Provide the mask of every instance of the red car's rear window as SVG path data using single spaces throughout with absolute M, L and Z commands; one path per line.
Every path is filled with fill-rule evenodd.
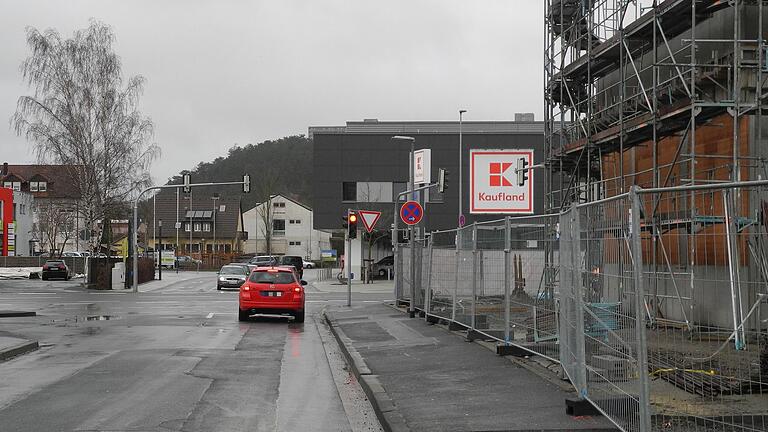
M 251 274 L 249 281 L 255 283 L 278 284 L 290 284 L 295 283 L 295 278 L 291 272 L 284 272 L 256 271 Z

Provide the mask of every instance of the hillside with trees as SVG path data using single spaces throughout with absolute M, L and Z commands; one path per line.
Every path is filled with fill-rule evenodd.
M 234 146 L 229 149 L 226 157 L 219 157 L 209 162 L 201 162 L 193 170 L 185 170 L 170 179 L 167 184 L 182 184 L 184 174 L 190 174 L 192 183 L 234 181 L 241 181 L 243 174 L 248 173 L 251 177 L 251 193 L 242 195 L 243 210 L 248 210 L 272 194 L 282 194 L 310 205 L 312 200 L 310 179 L 312 174 L 312 141 L 303 135 L 286 137 L 275 140 L 268 140 L 258 144 L 249 144 L 245 146 Z M 218 192 L 223 196 L 240 195 L 243 190 L 234 186 L 212 188 L 197 188 L 192 192 L 208 195 Z

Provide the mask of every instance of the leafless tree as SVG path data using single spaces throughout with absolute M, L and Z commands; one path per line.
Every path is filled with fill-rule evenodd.
M 22 78 L 33 94 L 20 97 L 11 123 L 16 133 L 32 143 L 39 162 L 60 164 L 73 181 L 81 200 L 78 209 L 87 229 L 93 229 L 97 220 L 112 217 L 111 210 L 132 198 L 143 187 L 150 184 L 149 165 L 159 154 L 159 147 L 148 142 L 153 132 L 153 125 L 150 119 L 142 115 L 137 108 L 145 80 L 140 75 L 123 80 L 121 60 L 113 50 L 114 35 L 110 27 L 93 19 L 86 29 L 76 31 L 71 38 L 64 38 L 55 30 L 51 29 L 41 32 L 34 28 L 27 28 L 27 42 L 31 52 L 21 65 Z M 91 250 L 95 249 L 101 234 L 94 232 L 90 241 Z
M 263 198 L 263 202 L 258 206 L 258 215 L 262 222 L 261 233 L 265 241 L 267 255 L 272 255 L 272 244 L 274 229 L 273 225 L 274 221 L 274 211 L 272 202 L 278 186 L 280 182 L 279 174 L 273 171 L 267 171 L 259 174 L 256 184 L 255 191 Z
M 372 251 L 375 244 L 391 235 L 389 232 L 385 230 L 373 229 L 370 233 L 365 230 L 363 232 L 362 238 L 366 245 L 367 257 L 366 262 L 371 263 L 372 261 Z M 365 185 L 359 192 L 358 202 L 385 202 L 387 197 L 382 196 L 383 193 L 381 189 L 373 189 L 370 187 L 370 183 L 365 183 Z M 381 215 L 378 223 L 382 223 L 388 218 L 389 212 L 384 210 Z M 370 281 L 372 275 L 368 272 L 366 267 L 365 278 L 366 276 L 366 282 Z
M 66 204 L 48 200 L 35 202 L 36 221 L 34 228 L 35 233 L 41 241 L 43 245 L 43 249 L 48 251 L 51 257 L 60 256 L 70 239 L 77 234 L 75 231 L 75 210 Z

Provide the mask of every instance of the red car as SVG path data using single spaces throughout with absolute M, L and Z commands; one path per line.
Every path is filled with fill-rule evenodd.
M 302 323 L 305 318 L 305 298 L 303 285 L 307 282 L 298 279 L 294 270 L 286 267 L 260 267 L 253 271 L 246 282 L 240 287 L 239 300 L 239 321 L 246 321 L 253 315 L 271 316 L 278 315 L 282 316 L 287 315 L 293 316 L 295 322 Z

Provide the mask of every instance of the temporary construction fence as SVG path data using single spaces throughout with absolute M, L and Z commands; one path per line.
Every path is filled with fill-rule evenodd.
M 507 218 L 454 230 L 433 232 L 411 245 L 398 245 L 395 256 L 397 297 L 435 319 L 441 319 L 498 341 L 559 362 L 576 391 L 624 431 L 768 431 L 768 182 L 742 182 L 658 189 L 631 188 L 630 192 L 570 208 L 555 215 Z

